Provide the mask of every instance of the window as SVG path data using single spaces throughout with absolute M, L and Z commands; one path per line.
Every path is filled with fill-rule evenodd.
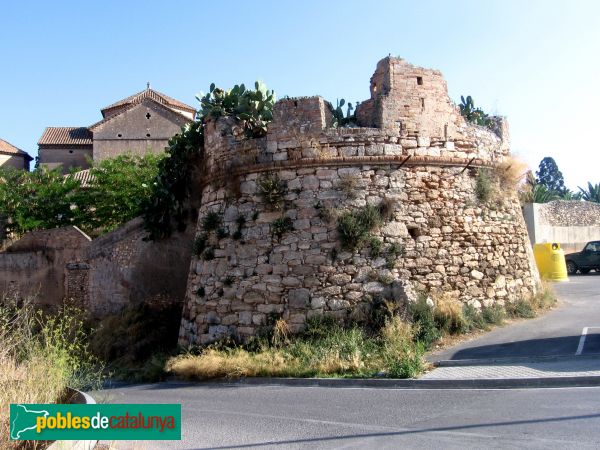
M 149 120 L 151 118 L 151 114 L 148 112 L 145 117 Z
M 417 85 L 423 85 L 423 78 L 421 76 L 417 76 Z
M 118 136 L 117 137 L 121 138 L 122 136 L 122 134 L 120 133 L 116 135 Z
M 585 247 L 584 251 L 589 252 L 596 252 L 600 251 L 600 243 L 596 242 L 591 242 Z
M 148 134 L 147 132 L 146 137 L 150 137 L 151 136 L 149 132 Z

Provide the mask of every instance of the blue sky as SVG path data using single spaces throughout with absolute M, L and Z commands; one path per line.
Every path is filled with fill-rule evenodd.
M 195 106 L 194 95 L 214 82 L 221 87 L 261 79 L 281 97 L 319 94 L 332 101 L 339 97 L 352 101 L 368 99 L 369 80 L 377 61 L 391 53 L 420 66 L 440 69 L 448 82 L 450 96 L 457 101 L 462 93 L 472 95 L 477 105 L 490 112 L 508 116 L 513 150 L 535 169 L 544 156 L 554 156 L 570 188 L 600 180 L 600 150 L 597 112 L 600 99 L 600 1 L 531 1 L 527 0 L 427 1 L 225 1 L 213 2 L 191 1 L 20 1 L 1 3 L 0 52 L 0 137 L 33 154 L 37 154 L 36 143 L 46 126 L 88 126 L 101 118 L 99 109 L 145 88 L 147 80 L 159 91 Z

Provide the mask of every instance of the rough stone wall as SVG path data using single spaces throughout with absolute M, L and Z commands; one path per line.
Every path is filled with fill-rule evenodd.
M 159 298 L 163 301 L 181 302 L 185 293 L 192 243 L 192 229 L 185 233 L 175 233 L 171 238 L 156 242 L 143 241 L 147 234 L 141 219 L 137 218 L 117 229 L 92 241 L 75 226 L 29 233 L 0 253 L 0 299 L 4 295 L 35 298 L 38 304 L 49 305 L 60 305 L 66 300 L 81 305 L 94 317 L 98 318 L 118 312 L 126 305 Z
M 593 240 L 600 240 L 600 204 L 581 201 L 565 201 L 559 200 L 542 204 L 528 204 L 524 206 L 523 211 L 531 243 L 558 242 L 566 253 L 581 251 L 586 243 Z
M 142 220 L 138 218 L 129 222 L 118 229 L 94 240 L 83 259 L 84 264 L 74 264 L 67 266 L 69 294 L 73 299 L 85 305 L 87 311 L 93 316 L 98 318 L 118 312 L 126 305 L 148 301 L 158 297 L 174 302 L 180 302 L 184 296 L 192 244 L 192 237 L 188 234 L 176 233 L 168 239 L 156 242 L 144 241 L 148 233 L 144 230 Z M 81 283 L 86 283 L 84 291 L 80 289 Z
M 64 268 L 67 262 L 80 259 L 91 240 L 83 233 L 75 227 L 64 227 L 56 229 L 32 232 L 27 234 L 0 253 L 0 297 L 4 295 L 35 299 L 37 304 L 48 305 L 61 305 L 65 294 L 65 273 Z
M 207 343 L 229 334 L 244 339 L 255 334 L 272 314 L 284 317 L 296 332 L 301 329 L 309 316 L 323 314 L 343 319 L 361 313 L 376 296 L 402 302 L 407 282 L 417 289 L 452 292 L 464 302 L 478 305 L 515 300 L 535 291 L 538 279 L 516 193 L 509 194 L 493 205 L 480 202 L 475 193 L 477 170 L 492 167 L 509 155 L 506 122 L 498 119 L 496 132 L 455 120 L 457 133 L 440 134 L 453 112 L 440 73 L 423 74 L 423 83 L 437 80 L 440 87 L 431 94 L 441 106 L 407 127 L 393 125 L 406 122 L 401 108 L 382 110 L 373 102 L 364 109 L 380 115 L 371 123 L 379 128 L 330 128 L 332 118 L 321 97 L 290 99 L 277 102 L 266 139 L 244 140 L 231 119 L 222 119 L 206 126 L 205 152 L 208 176 L 203 180 L 197 235 L 207 234 L 212 255 L 192 258 L 180 335 L 180 344 Z M 394 259 L 372 255 L 368 247 L 354 253 L 341 248 L 334 215 L 356 210 L 367 204 L 377 205 L 384 200 L 394 205 L 392 219 L 371 234 L 383 242 L 383 253 L 394 243 L 404 250 Z M 258 192 L 258 181 L 266 173 L 275 174 L 288 185 L 282 210 L 272 210 Z M 389 103 L 401 105 L 409 85 L 378 70 L 373 79 L 385 88 Z M 216 234 L 203 229 L 203 220 L 210 212 L 222 216 L 224 233 Z M 276 220 L 289 217 L 294 227 L 279 238 L 273 233 Z M 422 124 L 421 133 L 404 132 Z M 235 237 L 240 216 L 246 220 Z

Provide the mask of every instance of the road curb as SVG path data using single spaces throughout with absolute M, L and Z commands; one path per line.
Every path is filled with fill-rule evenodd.
M 575 356 L 576 355 L 562 355 L 544 356 L 522 357 L 506 357 L 496 358 L 474 359 L 450 360 L 441 360 L 431 363 L 436 367 L 452 367 L 475 366 L 503 365 L 512 364 L 537 363 L 551 362 L 570 361 L 596 360 L 600 360 L 600 353 L 594 353 Z
M 243 378 L 232 380 L 216 380 L 196 382 L 186 382 L 178 380 L 167 381 L 167 384 L 188 384 L 202 386 L 272 386 L 307 387 L 354 388 L 416 389 L 500 389 L 533 388 L 586 387 L 600 386 L 600 376 L 566 376 L 562 377 L 524 378 L 489 379 L 350 379 L 328 378 Z
M 96 447 L 98 440 L 62 440 L 60 441 L 56 441 L 49 446 L 46 450 L 92 450 Z M 96 404 L 94 398 L 84 392 L 73 389 L 80 397 L 80 404 Z

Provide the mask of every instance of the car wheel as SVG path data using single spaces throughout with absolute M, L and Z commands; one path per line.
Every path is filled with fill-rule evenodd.
M 566 265 L 568 274 L 571 275 L 572 275 L 576 274 L 577 270 L 578 270 L 576 264 L 572 261 L 567 261 Z
M 579 269 L 582 274 L 586 274 L 590 272 L 591 269 Z

